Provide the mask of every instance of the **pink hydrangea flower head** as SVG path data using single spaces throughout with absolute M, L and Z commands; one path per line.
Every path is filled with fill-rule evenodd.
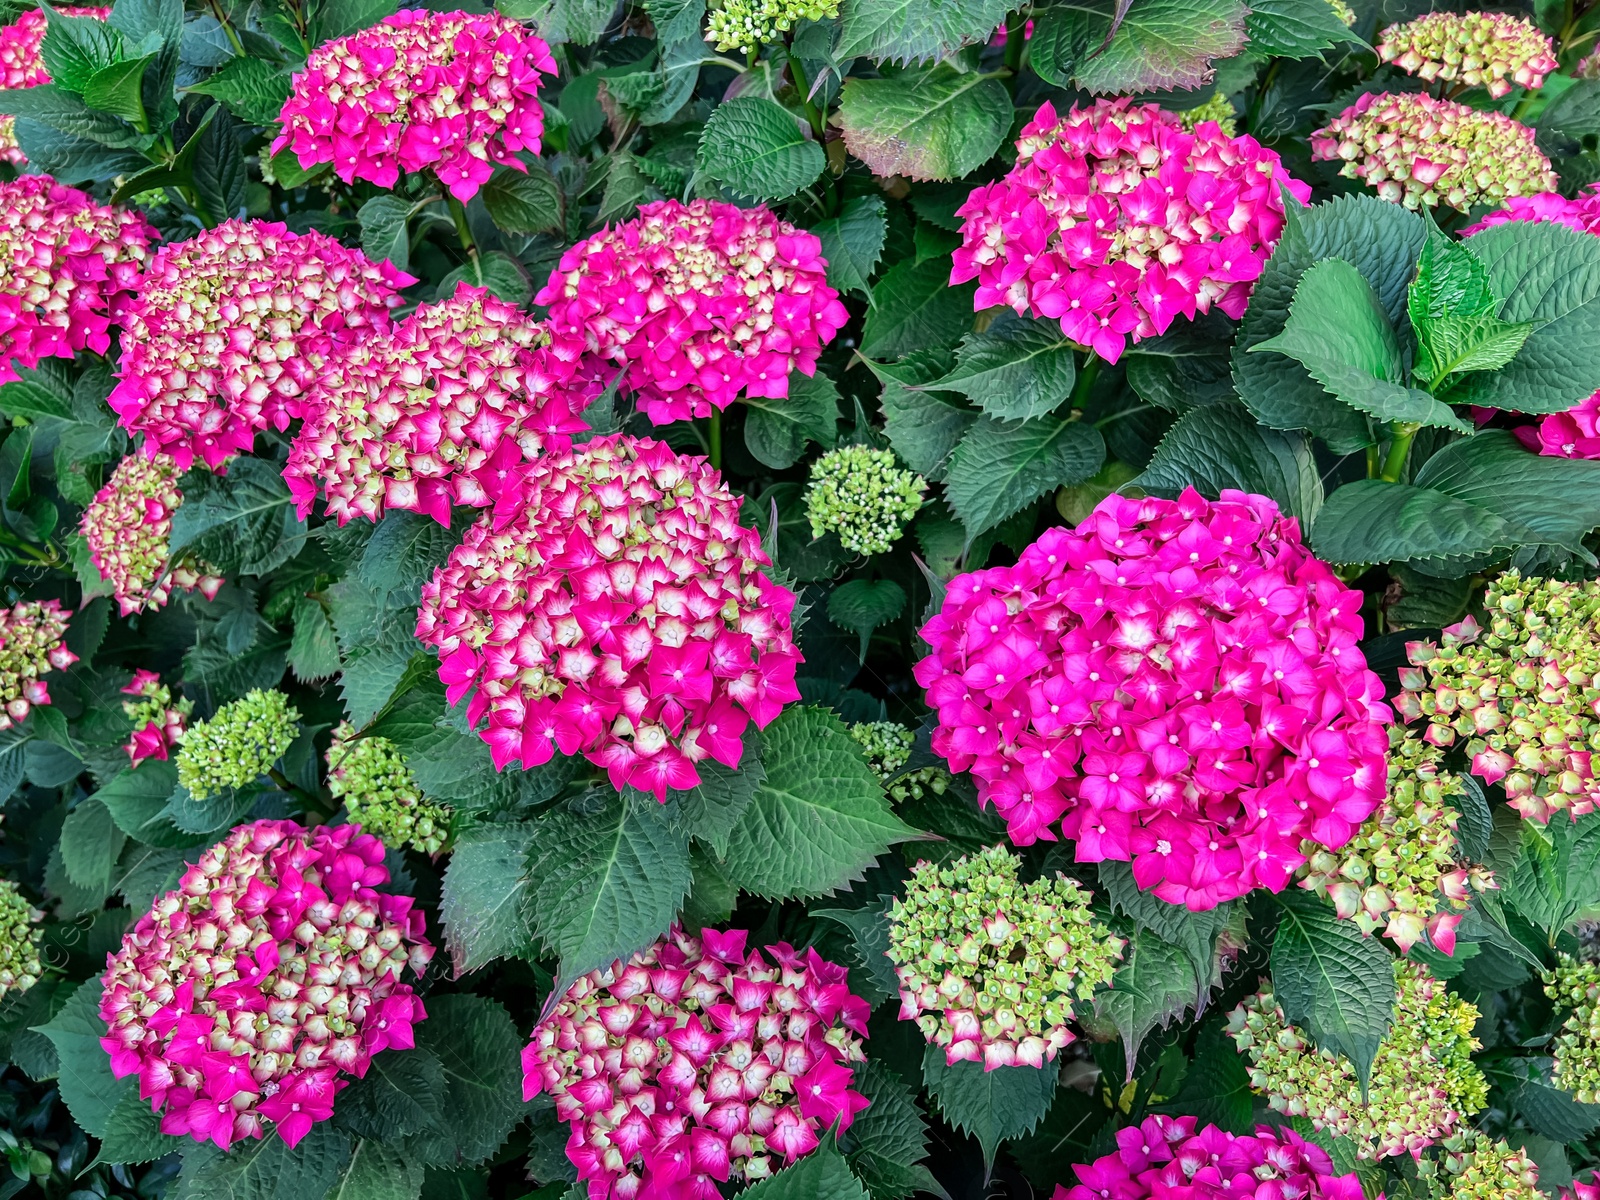
M 522 1056 L 526 1100 L 548 1091 L 570 1131 L 566 1152 L 592 1200 L 714 1200 L 720 1183 L 758 1179 L 814 1150 L 833 1127 L 842 1134 L 869 1101 L 851 1087 L 870 1006 L 849 991 L 846 969 L 783 943 L 745 951 L 746 931 L 705 929 L 698 938 L 676 929 L 634 957 L 578 979 L 539 1026 Z
M 820 240 L 760 207 L 745 209 L 724 202 L 666 200 L 641 206 L 639 217 L 598 233 L 568 250 L 535 301 L 549 307 L 552 330 L 584 337 L 595 368 L 609 379 L 622 368 L 621 387 L 636 394 L 645 414 L 656 424 L 706 416 L 731 404 L 741 394 L 780 399 L 788 396 L 791 370 L 812 376 L 821 349 L 849 319 L 836 291 L 827 285 Z
M 173 590 L 199 590 L 208 600 L 214 597 L 225 581 L 215 569 L 189 554 L 174 563 L 168 552 L 173 516 L 184 500 L 178 484 L 180 473 L 172 456 L 159 453 L 152 459 L 136 453 L 124 457 L 84 512 L 80 528 L 97 571 L 111 585 L 122 615 L 164 607 Z
M 1418 93 L 1368 93 L 1311 137 L 1312 160 L 1341 162 L 1340 175 L 1362 181 L 1382 198 L 1413 209 L 1443 205 L 1463 211 L 1484 204 L 1498 204 L 1509 198 L 1553 191 L 1558 181 L 1547 157 L 1536 147 L 1534 131 L 1500 112 L 1482 112 L 1463 104 Z
M 133 725 L 133 733 L 124 747 L 134 768 L 149 757 L 167 761 L 171 749 L 182 740 L 193 706 L 188 699 L 174 700 L 170 689 L 160 681 L 159 675 L 153 671 L 141 669 L 134 672 L 132 679 L 120 692 L 131 698 L 123 702 L 123 710 Z
M 960 575 L 950 583 L 942 608 L 920 631 L 932 650 L 914 669 L 938 720 L 931 747 L 955 769 L 974 773 L 981 802 L 994 804 L 1019 846 L 1061 835 L 1076 842 L 1076 861 L 1130 860 L 1137 885 L 1168 902 L 1203 911 L 1260 887 L 1280 892 L 1304 860 L 1303 840 L 1334 848 L 1344 845 L 1384 798 L 1388 708 L 1359 648 L 1361 598 L 1305 549 L 1297 523 L 1267 498 L 1229 490 L 1211 503 L 1190 489 L 1177 499 L 1107 497 L 1078 528 L 1048 530 L 1011 565 Z
M 64 669 L 79 660 L 63 643 L 69 619 L 57 600 L 20 602 L 9 608 L 0 608 L 0 730 L 8 729 L 26 718 L 34 706 L 51 704 L 47 685 L 42 676 L 54 669 Z
M 1588 1179 L 1575 1178 L 1570 1186 L 1561 1189 L 1557 1195 L 1557 1200 L 1600 1200 L 1600 1174 L 1590 1171 Z
M 1254 1134 L 1234 1135 L 1212 1124 L 1196 1131 L 1197 1118 L 1156 1115 L 1116 1132 L 1117 1149 L 1092 1163 L 1073 1167 L 1081 1182 L 1069 1188 L 1058 1185 L 1051 1200 L 1261 1200 L 1361 1200 L 1361 1182 L 1357 1173 L 1338 1174 L 1327 1152 L 1285 1127 L 1258 1126 Z
M 365 29 L 316 47 L 295 79 L 280 116 L 282 131 L 270 149 L 291 148 L 305 168 L 328 162 L 347 184 L 362 179 L 391 190 L 401 174 L 430 169 L 463 204 L 474 197 L 499 164 L 525 171 L 515 154 L 523 150 L 538 154 L 545 121 L 538 97 L 542 76 L 558 72 L 547 43 L 522 24 L 497 13 L 438 12 L 403 10 Z
M 152 242 L 160 236 L 139 213 L 99 204 L 85 192 L 58 184 L 48 175 L 28 175 L 0 184 L 0 384 L 17 378 L 16 367 L 32 368 L 46 357 L 70 358 L 85 348 L 102 355 L 110 348 L 110 327 L 124 318 Z
M 145 435 L 146 454 L 169 454 L 182 471 L 197 457 L 213 470 L 252 447 L 256 432 L 270 426 L 281 431 L 306 412 L 306 393 L 319 372 L 339 347 L 389 331 L 389 311 L 401 302 L 397 289 L 416 281 L 385 263 L 377 265 L 322 233 L 293 234 L 276 222 L 230 220 L 185 242 L 166 245 L 154 256 L 124 322 L 119 380 L 107 400 L 128 430 Z
M 1505 96 L 1515 85 L 1534 90 L 1542 86 L 1545 76 L 1559 67 L 1553 42 L 1526 18 L 1505 13 L 1463 12 L 1429 12 L 1408 22 L 1394 24 L 1383 30 L 1376 48 L 1380 62 L 1392 64 L 1429 82 L 1439 80 L 1468 87 L 1485 87 L 1493 100 Z
M 108 958 L 99 1012 L 109 1031 L 102 1040 L 116 1077 L 138 1076 L 140 1095 L 161 1118 L 161 1131 L 226 1148 L 233 1142 L 262 1136 L 268 1125 L 292 1148 L 316 1122 L 328 1119 L 345 1075 L 364 1076 L 374 1053 L 413 1046 L 413 1025 L 427 1016 L 404 971 L 421 975 L 433 953 L 412 899 L 379 890 L 389 879 L 381 843 L 355 826 L 303 828 L 291 821 L 259 821 L 238 827 L 190 866 L 176 889 L 159 897 Z
M 1282 188 L 1307 203 L 1310 188 L 1286 174 L 1277 154 L 1248 137 L 1230 137 L 1209 120 L 1186 132 L 1177 114 L 1123 98 L 1072 109 L 1064 118 L 1047 102 L 1021 131 L 1016 164 L 1001 181 L 977 187 L 956 214 L 963 218 L 962 245 L 953 252 L 952 284 L 978 279 L 975 307 L 980 310 L 1003 304 L 1021 314 L 1058 319 L 1065 335 L 1114 363 L 1128 343 L 1164 333 L 1179 314 L 1191 318 L 1216 306 L 1233 318 L 1242 317 L 1255 281 L 1283 229 Z
M 439 672 L 452 705 L 471 692 L 467 715 L 489 746 L 498 769 L 519 761 L 528 769 L 562 754 L 580 754 L 607 770 L 614 787 L 633 786 L 658 796 L 699 783 L 697 763 L 709 757 L 737 767 L 748 723 L 763 727 L 799 695 L 794 679 L 800 659 L 789 621 L 796 596 L 772 580 L 756 532 L 739 525 L 739 503 L 704 459 L 682 456 L 653 440 L 614 435 L 518 468 L 518 477 L 423 588 L 416 636 L 439 652 Z
M 42 47 L 49 20 L 41 8 L 24 11 L 12 24 L 0 26 L 0 89 L 18 89 L 35 87 L 52 82 L 42 56 Z M 27 161 L 16 140 L 13 116 L 0 116 L 0 160 L 19 166 Z M 110 16 L 111 7 L 58 7 L 54 10 L 62 17 L 104 20 Z
M 514 467 L 543 453 L 568 449 L 571 434 L 587 427 L 577 415 L 592 397 L 572 383 L 582 339 L 554 336 L 520 310 L 480 289 L 461 284 L 452 298 L 422 307 L 395 327 L 390 337 L 357 342 L 338 354 L 311 390 L 309 415 L 292 448 L 284 474 L 303 518 L 309 514 L 319 491 L 327 497 L 328 511 L 341 524 L 358 515 L 376 521 L 390 508 L 425 513 L 447 526 L 452 505 L 485 506 L 496 500 Z

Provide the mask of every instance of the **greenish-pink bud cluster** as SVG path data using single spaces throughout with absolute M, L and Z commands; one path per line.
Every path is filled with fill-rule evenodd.
M 329 791 L 335 799 L 342 801 L 351 821 L 379 838 L 387 847 L 398 849 L 409 845 L 424 853 L 435 854 L 442 849 L 449 835 L 451 808 L 428 800 L 419 786 L 399 746 L 383 736 L 356 737 L 354 727 L 345 722 L 336 729 L 327 755 Z
M 1484 86 L 1492 99 L 1499 99 L 1518 85 L 1532 90 L 1542 86 L 1546 75 L 1558 68 L 1553 42 L 1526 18 L 1505 13 L 1436 11 L 1384 29 L 1376 49 L 1380 60 L 1430 82 L 1439 80 L 1468 87 Z
M 20 994 L 38 982 L 43 970 L 39 949 L 42 933 L 38 923 L 42 916 L 20 893 L 15 882 L 0 879 L 0 1000 L 14 993 Z
M 1545 974 L 1545 992 L 1555 1005 L 1569 1013 L 1554 1041 L 1553 1081 L 1558 1088 L 1571 1094 L 1582 1104 L 1600 1103 L 1600 964 L 1577 960 L 1563 953 L 1556 970 Z

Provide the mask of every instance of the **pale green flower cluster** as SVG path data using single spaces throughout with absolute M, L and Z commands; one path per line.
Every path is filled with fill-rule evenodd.
M 1061 876 L 1022 884 L 1018 877 L 1020 858 L 998 845 L 941 867 L 923 861 L 914 869 L 905 897 L 891 908 L 888 957 L 896 964 L 902 1002 L 900 1019 L 916 1020 L 926 1040 L 945 1049 L 947 1062 L 982 1061 L 986 1069 L 1017 1065 L 1041 1066 L 1072 1040 L 1073 999 L 1087 999 L 1099 985 L 1107 984 L 1125 943 L 1091 917 L 1087 895 L 1076 882 Z
M 336 729 L 327 755 L 329 791 L 335 799 L 342 800 L 351 820 L 395 850 L 409 845 L 422 852 L 435 855 L 443 848 L 449 833 L 451 808 L 428 800 L 417 783 L 402 751 L 389 739 L 379 736 L 356 738 L 354 727 L 345 722 Z
M 1479 1044 L 1471 1035 L 1479 1013 L 1475 1006 L 1452 994 L 1419 963 L 1395 960 L 1396 1005 L 1394 1022 L 1374 1057 L 1366 1099 L 1350 1060 L 1316 1047 L 1309 1037 L 1290 1024 L 1270 990 L 1252 996 L 1230 1014 L 1227 1030 L 1250 1060 L 1251 1087 L 1267 1096 L 1272 1109 L 1294 1117 L 1307 1117 L 1316 1129 L 1352 1139 L 1359 1157 L 1372 1158 L 1418 1151 L 1454 1133 L 1487 1104 L 1487 1082 L 1470 1057 Z
M 1327 0 L 1335 15 L 1346 27 L 1353 27 L 1357 18 L 1355 10 L 1344 0 Z
M 0 1001 L 13 992 L 21 994 L 37 983 L 43 969 L 38 949 L 42 933 L 37 923 L 42 915 L 33 909 L 11 881 L 0 880 Z
M 1180 123 L 1185 130 L 1192 133 L 1197 126 L 1208 121 L 1214 121 L 1225 135 L 1231 137 L 1235 136 L 1237 131 L 1236 124 L 1237 110 L 1223 93 L 1217 92 L 1208 100 L 1200 105 L 1179 114 Z
M 915 740 L 914 732 L 902 725 L 888 721 L 857 722 L 847 727 L 851 737 L 860 745 L 869 764 L 882 782 L 887 784 L 908 760 Z
M 1444 1155 L 1438 1164 L 1427 1158 L 1418 1161 L 1418 1176 L 1426 1182 L 1431 1200 L 1541 1200 L 1537 1167 L 1525 1152 L 1468 1127 L 1441 1141 Z
M 906 525 L 919 511 L 927 485 L 923 477 L 897 465 L 893 452 L 854 444 L 824 454 L 812 465 L 806 498 L 807 512 L 814 539 L 834 531 L 848 550 L 863 554 L 886 553 L 903 534 Z
M 246 786 L 264 774 L 285 754 L 298 732 L 300 715 L 280 691 L 255 689 L 237 700 L 222 706 L 210 720 L 199 722 L 185 732 L 176 761 L 179 782 L 198 801 L 230 789 Z
M 1553 1081 L 1557 1087 L 1571 1094 L 1582 1104 L 1600 1103 L 1600 963 L 1578 961 L 1563 953 L 1556 971 L 1545 974 L 1545 992 L 1557 1007 L 1571 1011 L 1555 1040 Z
M 949 785 L 950 779 L 949 773 L 942 766 L 933 765 L 908 772 L 893 781 L 888 790 L 892 799 L 898 802 L 909 799 L 920 800 L 930 791 L 935 795 L 943 795 Z
M 723 0 L 722 5 L 710 12 L 705 40 L 714 43 L 718 51 L 733 50 L 748 54 L 767 44 L 778 41 L 802 20 L 822 21 L 838 17 L 840 0 Z

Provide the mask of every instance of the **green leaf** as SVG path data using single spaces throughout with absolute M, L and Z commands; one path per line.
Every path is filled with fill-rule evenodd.
M 1583 1140 L 1600 1125 L 1600 1105 L 1580 1103 L 1552 1083 L 1553 1059 L 1543 1056 L 1529 1058 L 1504 1058 L 1495 1061 L 1485 1072 L 1492 1083 L 1505 1090 L 1513 1107 L 1536 1132 L 1562 1143 L 1572 1144 Z
M 62 827 L 59 844 L 65 869 L 69 878 L 81 887 L 109 892 L 116 862 L 121 853 L 126 835 L 116 824 L 107 806 L 97 798 L 89 798 L 79 803 L 67 817 Z
M 255 125 L 266 126 L 276 122 L 290 93 L 291 76 L 279 67 L 260 58 L 245 56 L 232 59 L 220 69 L 205 79 L 188 87 L 186 91 L 210 96 L 218 100 L 240 119 Z
M 705 0 L 645 0 L 645 7 L 655 27 L 658 40 L 664 45 L 671 45 L 691 39 L 698 40 L 705 17 Z
M 839 391 L 833 381 L 820 371 L 809 377 L 797 372 L 790 375 L 788 397 L 775 399 L 748 395 L 742 398 L 747 410 L 744 432 L 745 446 L 755 458 L 766 466 L 781 470 L 789 467 L 799 460 L 808 441 L 831 450 L 837 437 Z
M 1094 475 L 1105 460 L 1105 446 L 1098 429 L 1069 415 L 1068 419 L 1044 418 L 1023 422 L 1003 422 L 984 416 L 966 432 L 951 454 L 945 479 L 947 501 L 972 537 L 988 530 L 1058 487 L 1078 484 Z
M 740 1192 L 739 1196 L 748 1200 L 867 1200 L 867 1194 L 835 1148 L 829 1138 L 819 1147 L 796 1162 L 757 1182 Z
M 116 115 L 141 128 L 148 127 L 141 91 L 144 74 L 154 60 L 153 56 L 124 60 L 97 70 L 90 78 L 84 90 L 84 100 L 90 107 Z
M 324 1200 L 417 1200 L 421 1195 L 424 1179 L 424 1169 L 421 1163 L 411 1161 L 398 1151 L 375 1141 L 365 1139 L 356 1142 L 349 1161 L 338 1181 L 327 1192 Z
M 518 261 L 502 251 L 497 250 L 478 255 L 445 276 L 437 285 L 436 297 L 443 298 L 454 294 L 457 284 L 463 280 L 475 287 L 483 287 L 500 299 L 510 304 L 520 306 L 528 301 L 532 293 L 525 270 Z
M 1060 1058 L 1049 1060 L 1042 1069 L 1025 1066 L 1001 1067 L 986 1071 L 981 1063 L 966 1061 L 947 1066 L 943 1047 L 927 1045 L 923 1057 L 923 1079 L 945 1119 L 955 1128 L 976 1138 L 982 1149 L 986 1166 L 992 1166 L 999 1142 L 1031 1132 L 1045 1116 L 1054 1100 L 1059 1076 Z
M 396 12 L 399 6 L 398 0 L 318 0 L 314 8 L 309 30 L 309 38 L 313 47 L 327 41 L 346 36 L 376 24 Z
M 181 483 L 185 502 L 173 515 L 169 550 L 175 557 L 189 551 L 228 574 L 264 575 L 280 566 L 300 550 L 306 535 L 306 525 L 296 517 L 293 502 L 277 466 L 260 458 L 242 457 L 230 463 L 226 476 L 200 469 L 187 472 Z
M 454 801 L 474 790 L 482 779 L 494 777 L 493 763 L 487 747 L 478 736 L 452 720 L 433 662 L 426 657 L 415 660 L 423 674 L 398 696 L 367 732 L 390 739 L 402 750 L 418 786 L 429 795 L 442 800 Z
M 1069 397 L 1077 373 L 1073 344 L 1062 335 L 1057 321 L 1020 319 L 1007 312 L 982 333 L 967 334 L 957 352 L 957 367 L 950 373 L 922 387 L 962 393 L 989 416 L 1002 420 L 1024 420 L 1049 414 Z
M 418 602 L 421 587 L 445 561 L 460 540 L 450 528 L 424 515 L 402 510 L 391 510 L 378 522 L 362 553 L 358 571 L 360 579 L 373 589 L 398 594 L 408 606 Z
M 276 1135 L 241 1143 L 225 1153 L 211 1143 L 186 1141 L 182 1150 L 183 1167 L 170 1200 L 321 1200 L 336 1182 L 350 1155 L 349 1137 L 325 1122 L 315 1124 L 293 1151 Z
M 341 665 L 334 629 L 321 603 L 308 597 L 296 603 L 293 614 L 294 631 L 289 650 L 289 664 L 296 677 L 303 682 L 317 682 L 330 678 L 339 671 Z
M 430 1052 L 440 1062 L 446 1086 L 438 1137 L 425 1132 L 416 1135 L 419 1151 L 429 1151 L 429 1165 L 474 1165 L 492 1156 L 502 1146 L 523 1113 L 519 1059 L 523 1041 L 505 1008 L 493 1000 L 469 994 L 431 995 L 427 999 L 428 1019 L 416 1025 L 417 1046 Z M 411 1142 L 400 1149 L 410 1158 Z
M 1247 1063 L 1225 1031 L 1220 1014 L 1201 1025 L 1195 1040 L 1194 1053 L 1178 1093 L 1157 1110 L 1171 1114 L 1197 1116 L 1200 1125 L 1215 1124 L 1232 1134 L 1254 1133 L 1254 1100 Z
M 1270 496 L 1288 513 L 1309 524 L 1323 504 L 1323 484 L 1308 440 L 1301 433 L 1276 431 L 1257 424 L 1235 404 L 1198 408 L 1182 416 L 1163 438 L 1144 473 L 1136 478 L 1135 485 L 1151 493 L 1175 495 L 1190 486 L 1212 499 L 1229 488 Z
M 209 227 L 230 219 L 244 217 L 246 208 L 248 177 L 235 121 L 227 112 L 220 112 L 197 135 L 199 141 L 193 162 L 192 183 L 197 207 Z
M 894 964 L 887 956 L 889 945 L 889 912 L 896 898 L 881 894 L 875 903 L 859 908 L 812 908 L 809 913 L 811 917 L 836 921 L 851 932 L 865 979 L 853 975 L 853 988 L 871 1002 L 881 1002 L 898 994 L 899 986 Z
M 1218 937 L 1234 918 L 1234 907 L 1231 903 L 1201 912 L 1194 912 L 1168 903 L 1138 888 L 1129 863 L 1106 859 L 1098 864 L 1098 877 L 1116 908 L 1143 929 L 1184 952 L 1189 962 L 1197 988 L 1193 998 L 1197 1007 L 1202 1006 L 1213 985 L 1219 980 L 1215 946 Z M 1132 1062 L 1138 1049 L 1135 1045 L 1129 1050 L 1128 1061 Z
M 1590 813 L 1571 821 L 1556 822 L 1545 828 L 1523 825 L 1518 850 L 1510 870 L 1505 873 L 1505 902 L 1543 934 L 1550 945 L 1581 912 L 1600 902 L 1600 815 Z
M 871 1060 L 856 1066 L 852 1086 L 871 1101 L 867 1109 L 857 1115 L 849 1131 L 848 1161 L 852 1171 L 862 1180 L 874 1200 L 903 1200 L 918 1192 L 944 1196 L 944 1190 L 925 1165 L 928 1137 L 926 1121 L 908 1087 L 894 1072 L 877 1061 Z
M 181 1148 L 183 1143 L 160 1132 L 160 1118 L 152 1111 L 149 1101 L 141 1100 L 135 1093 L 122 1098 L 110 1112 L 102 1128 L 100 1150 L 95 1163 L 136 1165 L 151 1162 Z
M 21 417 L 29 419 L 52 418 L 68 421 L 74 420 L 72 377 L 63 364 L 53 359 L 45 359 L 34 369 L 20 368 L 18 379 L 0 386 L 0 411 L 11 417 Z
M 880 176 L 901 175 L 913 180 L 953 180 L 975 171 L 998 150 L 1010 128 L 1013 112 L 1010 96 L 1001 80 L 974 72 L 962 72 L 945 62 L 926 70 L 915 70 L 877 79 L 853 77 L 844 82 L 838 116 L 847 149 Z
M 762 202 L 790 197 L 816 179 L 826 163 L 822 146 L 805 135 L 795 117 L 775 101 L 760 96 L 746 95 L 719 104 L 706 124 L 700 140 L 698 159 L 700 171 L 734 191 Z
M 861 659 L 865 659 L 866 649 L 873 630 L 896 619 L 904 611 L 907 599 L 904 589 L 891 580 L 875 580 L 855 579 L 840 585 L 830 593 L 828 601 L 828 616 L 833 623 L 859 635 L 861 642 Z
M 761 761 L 762 734 L 752 726 L 746 730 L 743 753 L 738 768 L 729 768 L 709 758 L 696 765 L 702 781 L 694 789 L 670 792 L 670 802 L 676 805 L 678 819 L 691 837 L 703 843 L 719 856 L 726 855 L 729 838 L 741 815 L 754 798 L 756 789 L 766 777 Z
M 730 878 L 748 893 L 769 898 L 812 897 L 830 894 L 857 879 L 891 845 L 918 837 L 918 832 L 893 815 L 876 778 L 837 716 L 822 708 L 790 706 L 763 733 L 762 762 L 766 775 L 730 836 L 724 863 Z
M 820 239 L 829 284 L 841 293 L 853 293 L 870 296 L 870 279 L 879 262 L 887 234 L 887 208 L 884 200 L 877 196 L 855 196 L 845 201 L 838 215 L 813 225 L 810 230 Z
M 949 372 L 955 360 L 947 351 L 914 352 L 895 364 L 884 364 L 862 359 L 883 384 L 879 404 L 885 420 L 884 432 L 898 455 L 907 465 L 933 482 L 942 481 L 949 454 L 980 415 L 965 405 L 957 393 L 927 392 L 915 387 Z
M 674 823 L 671 808 L 639 793 L 627 797 L 602 792 L 598 812 L 584 813 L 563 805 L 541 816 L 534 831 L 528 874 L 533 881 L 533 920 L 538 939 L 560 958 L 561 979 L 568 982 L 591 970 L 625 959 L 652 942 L 672 924 L 690 887 L 688 833 Z
M 1128 1079 L 1132 1078 L 1141 1041 L 1153 1030 L 1164 1026 L 1194 1007 L 1210 980 L 1198 980 L 1189 952 L 1141 926 L 1130 936 L 1109 988 L 1096 993 L 1093 1002 L 1095 1016 L 1114 1025 L 1123 1040 Z
M 112 1076 L 109 1054 L 99 1044 L 107 1029 L 98 1012 L 101 990 L 98 980 L 91 979 L 75 988 L 49 1023 L 34 1028 L 53 1044 L 59 1059 L 58 1089 L 75 1122 L 93 1137 L 103 1137 L 113 1111 L 122 1100 L 136 1094 L 136 1081 L 131 1078 L 117 1079 Z
M 119 62 L 123 57 L 122 37 L 115 27 L 98 17 L 87 16 L 77 17 L 65 15 L 46 6 L 47 29 L 40 50 L 40 57 L 52 83 L 71 92 L 83 93 L 96 73 Z
M 533 942 L 529 905 L 534 884 L 527 871 L 535 833 L 534 825 L 526 823 L 473 825 L 460 833 L 445 872 L 439 912 L 445 928 L 445 941 L 457 977 L 475 970 L 502 956 L 532 956 Z
M 846 0 L 841 8 L 839 41 L 834 54 L 838 61 L 858 57 L 905 62 L 947 58 L 964 46 L 987 41 L 1004 21 L 1011 0 Z
M 1289 1022 L 1307 1031 L 1319 1047 L 1348 1059 L 1365 1085 L 1378 1046 L 1392 1023 L 1395 994 L 1392 960 L 1380 939 L 1366 937 L 1351 922 L 1340 920 L 1324 901 L 1303 891 L 1291 890 L 1280 895 L 1281 917 L 1271 950 L 1272 988 Z
M 361 1138 L 377 1138 L 388 1142 L 442 1127 L 448 1088 L 440 1060 L 427 1049 L 389 1050 L 373 1057 L 366 1075 L 355 1081 L 338 1097 L 338 1115 L 341 1126 Z
M 51 83 L 32 88 L 0 91 L 0 110 L 19 118 L 18 132 L 19 142 L 27 133 L 20 119 L 38 124 L 80 140 L 115 149 L 124 149 L 145 144 L 147 137 L 121 118 L 89 108 L 80 96 Z M 137 156 L 105 156 L 97 164 L 138 160 Z M 75 154 L 87 153 L 86 147 L 76 147 Z
M 1418 274 L 1409 291 L 1409 314 L 1422 354 L 1416 371 L 1421 381 L 1438 392 L 1440 383 L 1452 374 L 1501 368 L 1517 354 L 1531 330 L 1531 323 L 1511 324 L 1494 315 L 1500 305 L 1491 288 L 1486 269 L 1470 249 L 1431 229 L 1418 264 Z
M 409 268 L 409 252 L 410 242 L 408 222 L 413 210 L 413 205 L 400 197 L 390 194 L 381 194 L 363 203 L 357 213 L 361 229 L 361 244 L 363 253 L 374 263 L 391 262 L 398 270 L 405 271 Z
M 502 232 L 516 234 L 561 233 L 565 229 L 564 202 L 560 188 L 542 160 L 537 160 L 524 172 L 508 167 L 499 167 L 480 193 L 491 219 Z
M 1317 555 L 1333 563 L 1380 563 L 1415 561 L 1474 562 L 1484 556 L 1522 543 L 1532 533 L 1487 509 L 1430 489 L 1375 480 L 1359 480 L 1336 490 L 1319 513 L 1311 533 Z
M 1087 0 L 1081 4 L 1051 9 L 1036 25 L 1035 67 L 1046 80 L 1060 85 L 1071 79 L 1080 88 L 1098 94 L 1196 88 L 1210 82 L 1215 72 L 1210 60 L 1231 57 L 1244 47 L 1246 7 L 1240 0 L 1141 0 L 1133 5 L 1110 0 Z
M 1325 0 L 1251 0 L 1249 14 L 1246 19 L 1246 31 L 1250 50 L 1270 57 L 1296 59 L 1310 57 L 1339 43 L 1358 40 Z
M 862 332 L 861 354 L 868 359 L 888 360 L 899 358 L 915 351 L 952 344 L 959 336 L 971 328 L 973 284 L 951 286 L 948 260 L 935 258 L 918 263 L 903 261 L 886 272 L 872 289 L 873 308 L 868 312 Z

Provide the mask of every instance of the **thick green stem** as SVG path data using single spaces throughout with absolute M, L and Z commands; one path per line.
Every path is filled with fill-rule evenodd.
M 1405 467 L 1413 441 L 1420 426 L 1412 423 L 1395 422 L 1391 427 L 1392 440 L 1381 471 L 1380 478 L 1387 482 L 1398 483 Z
M 823 118 L 810 96 L 810 85 L 800 61 L 790 57 L 789 68 L 796 88 L 801 98 L 805 116 L 812 129 L 816 142 L 821 143 L 824 139 Z
M 713 408 L 709 421 L 708 432 L 708 455 L 710 463 L 714 468 L 720 469 L 722 464 L 722 413 L 720 409 Z
M 465 208 L 455 196 L 447 193 L 446 198 L 461 246 L 470 257 L 476 260 L 478 252 L 468 221 Z
M 1026 35 L 1027 14 L 1026 10 L 1020 10 L 1008 17 L 1005 27 L 1007 39 L 1003 55 L 1004 65 L 1015 74 L 1020 70 L 1027 43 Z
M 1102 359 L 1091 350 L 1087 355 L 1084 363 L 1079 369 L 1078 375 L 1070 396 L 1069 405 L 1070 409 L 1078 409 L 1088 400 L 1102 365 Z

